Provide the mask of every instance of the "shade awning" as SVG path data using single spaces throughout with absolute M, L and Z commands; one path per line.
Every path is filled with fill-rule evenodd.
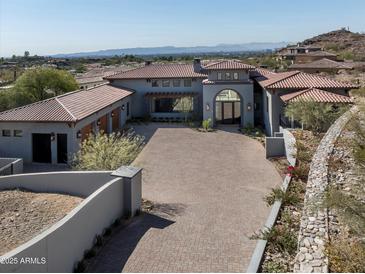
M 162 98 L 175 98 L 188 97 L 192 97 L 198 95 L 198 93 L 196 92 L 147 92 L 145 95 L 145 97 Z

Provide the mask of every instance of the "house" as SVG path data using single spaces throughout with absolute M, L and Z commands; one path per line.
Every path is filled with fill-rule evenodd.
M 73 92 L 62 95 L 24 106 L 6 111 L 0 114 L 0 153 L 1 157 L 11 157 L 15 156 L 23 158 L 24 162 L 56 163 L 67 163 L 69 156 L 78 151 L 81 142 L 92 132 L 96 133 L 101 130 L 108 132 L 116 131 L 123 127 L 127 119 L 131 118 L 130 109 L 132 90 L 119 88 L 108 85 L 103 85 L 91 89 Z
M 303 72 L 312 73 L 319 73 L 323 72 L 330 73 L 336 73 L 340 70 L 350 70 L 354 68 L 348 63 L 340 62 L 339 62 L 325 58 L 318 60 L 312 62 L 300 64 L 293 64 L 289 66 L 289 70 L 298 70 Z
M 338 59 L 337 58 L 336 54 L 331 53 L 324 51 L 323 51 L 321 47 L 310 46 L 308 45 L 304 46 L 300 46 L 299 44 L 296 46 L 290 46 L 282 49 L 277 52 L 277 56 L 278 56 L 280 60 L 289 60 L 294 64 L 300 64 L 307 63 L 319 60 L 325 58 L 336 61 Z
M 262 127 L 269 137 L 279 130 L 280 123 L 284 120 L 282 115 L 285 104 L 282 95 L 313 88 L 321 89 L 336 94 L 348 96 L 348 91 L 356 86 L 352 84 L 340 82 L 319 76 L 296 71 L 277 73 L 261 68 L 257 68 L 235 60 L 226 60 L 204 63 L 196 58 L 192 64 L 154 64 L 147 62 L 144 66 L 104 77 L 109 83 L 89 89 L 69 93 L 32 104 L 0 113 L 0 156 L 23 158 L 25 162 L 37 162 L 62 163 L 67 161 L 67 156 L 77 151 L 81 142 L 91 133 L 100 130 L 107 132 L 119 129 L 124 126 L 127 119 L 134 117 L 149 117 L 155 120 L 211 119 L 213 126 L 224 124 L 232 124 L 241 127 L 253 125 Z

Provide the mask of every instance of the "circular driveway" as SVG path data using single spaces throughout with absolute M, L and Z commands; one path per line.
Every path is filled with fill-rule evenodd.
M 136 132 L 145 135 L 150 138 L 146 146 L 135 161 L 134 165 L 143 167 L 143 198 L 151 201 L 157 205 L 152 213 L 143 215 L 125 229 L 121 230 L 96 259 L 91 271 L 156 272 L 245 272 L 257 241 L 248 239 L 252 234 L 263 226 L 270 210 L 264 203 L 263 198 L 274 187 L 281 183 L 281 178 L 272 164 L 265 159 L 265 151 L 261 144 L 241 134 L 235 129 L 204 133 L 179 126 L 152 123 L 148 125 L 135 126 Z

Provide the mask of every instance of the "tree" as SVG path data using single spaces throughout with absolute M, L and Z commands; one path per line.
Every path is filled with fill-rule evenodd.
M 335 104 L 324 103 L 320 103 L 313 101 L 299 101 L 297 102 L 293 102 L 288 104 L 285 109 L 285 116 L 289 118 L 299 122 L 307 128 L 315 133 L 325 132 L 333 122 L 342 114 L 348 109 L 348 105 L 338 106 L 333 105 Z
M 24 57 L 27 58 L 31 55 L 30 54 L 29 51 L 25 51 L 24 53 Z
M 78 89 L 78 85 L 76 81 L 72 75 L 68 71 L 59 70 L 48 68 L 37 68 L 28 70 L 19 77 L 15 83 L 14 88 L 15 106 L 19 106 L 39 101 L 71 91 Z

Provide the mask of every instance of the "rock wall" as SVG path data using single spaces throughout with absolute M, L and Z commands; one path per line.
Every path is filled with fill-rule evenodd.
M 328 211 L 321 206 L 322 202 L 328 183 L 328 161 L 334 147 L 334 145 L 343 128 L 351 118 L 355 108 L 353 108 L 340 117 L 330 128 L 322 139 L 312 160 L 309 173 L 304 203 L 303 213 L 301 219 L 300 229 L 298 241 L 298 253 L 296 257 L 294 271 L 297 272 L 320 272 L 324 273 L 328 272 L 328 260 L 325 254 L 325 243 L 328 238 Z

